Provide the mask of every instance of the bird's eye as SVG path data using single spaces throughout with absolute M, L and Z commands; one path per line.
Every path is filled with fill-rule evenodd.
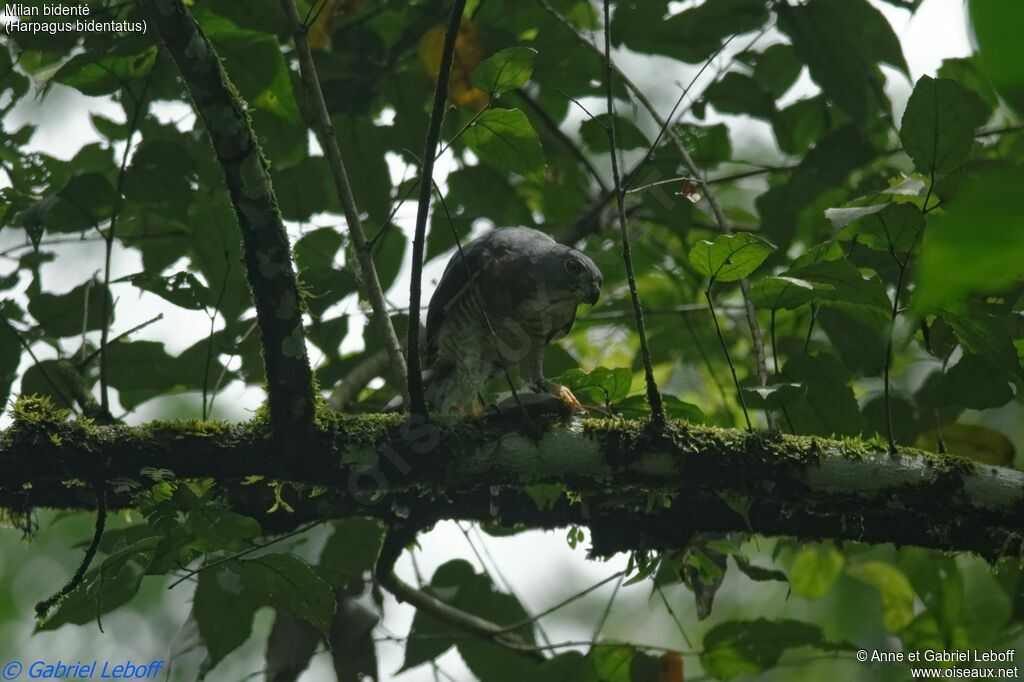
M 565 266 L 566 270 L 571 274 L 578 274 L 582 272 L 584 268 L 582 263 L 579 259 L 575 258 L 571 258 L 566 261 Z

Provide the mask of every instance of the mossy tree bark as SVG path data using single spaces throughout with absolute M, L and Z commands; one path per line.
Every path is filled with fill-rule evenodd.
M 110 508 L 131 507 L 134 495 L 162 477 L 217 479 L 236 508 L 259 519 L 267 532 L 279 532 L 320 517 L 375 516 L 423 527 L 444 519 L 485 521 L 524 529 L 582 525 L 591 527 L 594 554 L 603 555 L 625 550 L 679 548 L 697 531 L 738 532 L 909 545 L 976 552 L 990 560 L 1024 553 L 1024 472 L 908 449 L 889 456 L 883 443 L 757 434 L 672 422 L 658 435 L 639 422 L 585 420 L 579 425 L 550 424 L 538 439 L 503 424 L 486 421 L 440 425 L 410 422 L 399 416 L 332 416 L 322 419 L 313 442 L 301 457 L 281 458 L 264 423 L 156 423 L 141 427 L 103 426 L 68 420 L 24 401 L 17 407 L 15 424 L 0 435 L 0 506 L 19 513 L 34 507 L 91 508 L 94 496 L 80 482 L 94 479 L 100 469 L 111 483 Z M 267 514 L 266 486 L 241 486 L 243 478 L 254 475 L 295 484 L 285 487 L 294 513 Z
M 271 182 L 268 164 L 261 151 L 244 103 L 231 83 L 213 47 L 181 0 L 138 0 L 174 61 L 187 86 L 197 112 L 210 136 L 216 157 L 222 169 L 241 232 L 246 270 L 260 329 L 268 388 L 270 413 L 277 432 L 300 442 L 312 424 L 315 412 L 313 382 L 303 331 L 301 302 L 288 239 Z

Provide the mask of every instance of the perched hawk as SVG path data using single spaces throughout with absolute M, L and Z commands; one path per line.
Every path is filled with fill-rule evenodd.
M 499 228 L 467 244 L 451 258 L 430 301 L 426 325 L 426 399 L 432 408 L 441 412 L 470 409 L 484 393 L 486 383 L 495 376 L 518 365 L 522 379 L 538 391 L 553 393 L 575 411 L 580 406 L 569 390 L 546 380 L 542 372 L 544 352 L 549 343 L 566 335 L 573 325 L 579 303 L 596 304 L 604 277 L 590 257 L 557 242 L 542 232 L 528 228 Z

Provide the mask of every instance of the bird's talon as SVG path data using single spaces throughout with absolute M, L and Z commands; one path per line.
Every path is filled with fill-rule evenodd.
M 550 393 L 560 400 L 568 414 L 574 415 L 584 410 L 579 401 L 568 387 L 550 382 L 543 382 L 539 387 L 544 391 Z

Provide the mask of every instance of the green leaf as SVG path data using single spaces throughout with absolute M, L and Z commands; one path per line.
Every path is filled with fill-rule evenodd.
M 609 153 L 609 147 L 607 130 L 610 123 L 614 119 L 616 142 L 617 148 L 621 150 L 641 148 L 647 149 L 651 144 L 641 130 L 630 120 L 617 115 L 613 118 L 606 113 L 602 113 L 592 118 L 585 118 L 580 125 L 580 135 L 587 148 L 596 153 Z
M 773 131 L 781 151 L 791 155 L 804 155 L 809 147 L 827 132 L 830 118 L 828 102 L 822 94 L 813 97 L 801 99 L 777 111 L 772 120 Z
M 968 458 L 975 461 L 995 466 L 1012 467 L 1017 450 L 1013 443 L 1006 435 L 984 425 L 955 423 L 941 425 L 941 431 L 943 442 L 949 454 Z M 933 452 L 937 451 L 937 440 L 935 430 L 929 429 L 918 436 L 915 446 Z
M 192 614 L 196 621 L 200 636 L 207 651 L 207 657 L 202 666 L 202 673 L 208 672 L 229 654 L 243 644 L 251 636 L 253 618 L 256 611 L 262 604 L 249 593 L 237 573 L 223 566 L 200 572 L 193 601 Z
M 1024 185 L 1024 169 L 982 170 L 968 177 L 959 193 L 945 205 L 945 213 L 933 218 L 924 239 L 913 304 L 922 311 L 934 308 L 963 310 L 966 294 L 996 292 L 1024 278 L 1024 231 L 1021 227 L 1019 210 L 1010 198 L 1016 196 Z
M 526 84 L 532 75 L 534 58 L 538 52 L 531 48 L 519 46 L 505 49 L 500 51 L 486 59 L 477 66 L 472 75 L 473 82 L 478 88 L 493 94 L 503 93 L 520 87 Z
M 374 261 L 381 286 L 386 292 L 393 285 L 401 269 L 408 241 L 404 231 L 397 229 L 390 229 L 378 241 L 374 253 Z
M 591 660 L 578 651 L 570 651 L 548 659 L 542 664 L 537 678 L 538 682 L 600 682 Z
M 461 632 L 439 622 L 422 610 L 417 610 L 412 626 L 403 664 L 402 671 L 438 657 L 454 643 L 467 665 L 478 679 L 499 679 L 503 675 L 515 679 L 536 679 L 538 664 L 494 643 L 464 638 Z M 472 566 L 463 560 L 452 560 L 439 567 L 432 578 L 427 590 L 450 605 L 501 625 L 510 625 L 527 620 L 526 612 L 515 597 L 496 591 L 489 577 L 475 572 Z M 531 644 L 534 640 L 532 627 L 525 626 L 514 631 Z
M 169 208 L 177 213 L 183 206 L 187 206 L 194 196 L 193 186 L 198 183 L 196 165 L 188 153 L 183 153 L 180 141 L 172 139 L 158 139 L 153 141 L 143 143 L 135 153 L 125 175 L 124 184 L 124 192 L 127 203 L 139 202 L 160 204 Z
M 0 315 L 0 405 L 7 405 L 7 401 L 10 394 L 10 389 L 16 377 L 22 354 L 22 348 L 16 333 L 5 318 Z
M 592 649 L 589 655 L 598 678 L 604 682 L 631 682 L 630 668 L 636 649 L 632 646 L 621 644 L 599 644 Z
M 44 231 L 54 233 L 68 233 L 89 229 L 109 218 L 117 202 L 114 188 L 103 174 L 96 172 L 89 172 L 73 176 L 55 193 L 44 197 L 13 216 L 12 224 L 26 229 L 33 242 L 37 245 Z
M 145 573 L 143 564 L 139 564 L 139 559 L 145 560 L 146 552 L 133 552 L 114 562 L 104 570 L 100 567 L 94 568 L 87 573 L 82 585 L 62 600 L 54 612 L 42 623 L 37 627 L 37 631 L 52 631 L 68 623 L 81 625 L 94 621 L 98 618 L 122 606 L 132 599 L 138 591 Z
M 891 311 L 891 303 L 881 280 L 874 274 L 865 277 L 857 267 L 849 261 L 841 259 L 822 261 L 806 265 L 793 271 L 796 277 L 809 281 L 819 288 L 821 300 L 828 306 L 841 310 L 851 316 L 872 325 L 887 324 Z
M 350 518 L 334 522 L 333 532 L 322 550 L 318 564 L 322 573 L 326 576 L 335 588 L 340 588 L 350 581 L 362 581 L 365 572 L 372 571 L 375 566 L 383 544 L 385 529 L 379 520 L 367 518 Z
M 844 555 L 830 545 L 806 546 L 797 554 L 789 570 L 789 580 L 792 592 L 795 596 L 812 600 L 818 599 L 826 595 L 832 588 L 842 571 L 845 561 Z
M 98 281 L 89 281 L 73 289 L 66 294 L 56 295 L 44 292 L 29 298 L 28 310 L 48 336 L 65 337 L 80 335 L 85 331 L 101 330 L 105 298 L 108 315 L 113 318 L 113 300 Z
M 130 277 L 131 283 L 139 288 L 154 294 L 179 307 L 191 310 L 202 310 L 210 306 L 214 303 L 210 290 L 193 273 L 186 271 L 181 271 L 169 276 L 157 275 L 145 273 L 140 273 Z
M 821 87 L 825 94 L 856 121 L 869 120 L 869 110 L 878 97 L 873 92 L 873 81 L 882 79 L 876 63 L 878 59 L 871 52 L 869 42 L 864 40 L 861 31 L 866 27 L 852 21 L 852 14 L 866 14 L 872 11 L 870 7 L 865 11 L 866 0 L 814 0 L 799 6 L 780 6 L 778 27 L 788 35 L 798 55 L 808 66 L 811 77 Z
M 86 95 L 93 96 L 109 95 L 125 85 L 148 74 L 154 64 L 158 49 L 156 45 L 148 45 L 138 38 L 127 38 L 122 44 L 117 45 L 105 55 L 99 55 L 93 50 L 87 50 L 75 56 L 65 63 L 53 76 L 53 80 L 78 90 Z
M 491 165 L 500 171 L 513 172 L 523 175 L 527 175 L 541 171 L 544 166 L 544 155 L 536 132 L 523 112 L 517 109 L 491 109 L 484 112 L 474 124 L 467 129 L 463 137 L 468 147 L 478 154 L 482 161 Z
M 750 621 L 728 621 L 715 626 L 708 631 L 703 640 L 703 651 L 700 655 L 701 665 L 707 673 L 719 679 L 725 680 L 744 674 L 756 674 L 775 666 L 784 652 L 788 649 L 810 646 L 829 651 L 839 650 L 847 647 L 827 641 L 818 626 L 793 620 L 785 619 L 770 621 L 762 618 Z
M 786 404 L 803 396 L 806 392 L 806 387 L 796 383 L 782 383 L 762 386 L 746 386 L 742 388 L 747 397 L 748 406 L 764 409 L 776 409 L 783 408 Z
M 789 381 L 807 386 L 807 393 L 799 399 L 787 403 L 787 411 L 793 423 L 796 433 L 828 436 L 837 435 L 859 435 L 865 427 L 853 391 L 849 385 L 851 380 L 848 370 L 833 356 L 816 354 L 791 358 L 784 366 L 782 374 Z
M 698 242 L 689 252 L 689 262 L 698 272 L 714 281 L 725 282 L 737 281 L 749 275 L 757 269 L 771 253 L 774 247 L 749 233 L 742 232 L 732 235 L 720 235 L 712 242 L 705 240 Z
M 851 229 L 847 230 L 844 236 L 856 236 L 859 244 L 875 250 L 896 254 L 901 257 L 913 248 L 925 226 L 925 217 L 917 207 L 909 203 L 893 203 L 883 205 L 880 211 L 872 212 L 856 219 Z
M 829 132 L 813 146 L 790 174 L 788 180 L 783 184 L 774 186 L 756 200 L 756 207 L 762 218 L 763 233 L 781 246 L 789 245 L 802 222 L 801 212 L 824 193 L 834 191 L 835 186 L 840 185 L 851 172 L 875 157 L 876 151 L 860 129 L 851 124 Z M 815 222 L 819 219 L 820 213 L 814 213 Z
M 882 621 L 886 630 L 891 633 L 896 633 L 904 629 L 914 618 L 914 590 L 906 576 L 894 565 L 881 561 L 870 561 L 848 567 L 847 572 L 852 576 L 875 587 L 882 599 Z
M 682 123 L 674 126 L 675 131 L 697 165 L 703 168 L 713 167 L 732 158 L 732 148 L 727 126 L 721 123 L 709 126 L 702 126 L 690 123 Z
M 250 547 L 250 541 L 260 536 L 262 532 L 259 522 L 251 517 L 226 510 L 214 505 L 206 505 L 190 512 L 183 527 L 185 534 L 191 537 L 189 544 L 192 549 L 202 553 L 207 553 L 225 550 L 238 551 Z
M 767 276 L 759 279 L 752 285 L 752 298 L 757 307 L 773 310 L 782 309 L 792 310 L 813 300 L 822 293 L 832 291 L 832 285 L 823 283 L 817 283 L 793 277 L 783 276 Z
M 900 128 L 900 138 L 904 148 L 919 170 L 926 175 L 945 174 L 957 170 L 967 158 L 973 143 L 974 133 L 978 121 L 962 88 L 955 81 L 947 79 L 934 79 L 923 75 L 917 82 L 905 109 Z
M 334 593 L 330 585 L 321 578 L 302 560 L 287 554 L 268 554 L 252 559 L 239 561 L 238 572 L 244 589 L 250 592 L 260 603 L 270 605 L 308 622 L 326 635 L 330 632 L 330 623 L 335 611 Z
M 980 65 L 998 92 L 1018 114 L 1024 114 L 1024 75 L 1021 71 L 1020 37 L 1024 31 L 1024 6 L 1018 3 L 1008 3 L 995 0 L 970 0 L 969 5 L 971 22 L 980 54 Z
M 627 368 L 619 368 L 611 369 L 599 367 L 588 373 L 578 369 L 571 369 L 560 376 L 556 381 L 566 386 L 572 391 L 588 398 L 590 402 L 602 405 L 607 405 L 618 402 L 626 398 L 632 385 L 632 371 Z
M 959 83 L 964 90 L 976 112 L 977 122 L 984 122 L 990 119 L 994 109 L 999 105 L 999 98 L 988 79 L 980 67 L 980 57 L 977 53 L 969 57 L 944 59 L 941 66 L 937 72 L 937 77 L 950 79 Z
M 889 204 L 883 203 L 864 206 L 833 208 L 826 209 L 824 213 L 825 217 L 830 221 L 836 230 L 840 230 L 862 218 L 877 213 L 885 208 Z
M 305 157 L 297 164 L 284 167 L 272 166 L 271 172 L 275 193 L 284 220 L 307 221 L 315 214 L 325 211 L 337 211 L 337 200 L 330 170 L 325 157 Z
M 671 418 L 684 420 L 694 424 L 710 424 L 711 422 L 701 409 L 696 405 L 681 400 L 675 396 L 663 393 L 662 398 L 666 414 Z M 647 401 L 646 395 L 636 395 L 625 398 L 612 406 L 615 412 L 628 419 L 641 419 L 650 415 L 650 407 Z
M 107 350 L 107 358 L 110 386 L 118 390 L 119 399 L 123 407 L 130 410 L 139 404 L 157 396 L 185 390 L 187 378 L 182 376 L 180 368 L 175 366 L 174 358 L 165 352 L 164 343 L 151 341 L 135 341 L 113 344 Z M 191 384 L 197 380 L 193 376 Z
M 776 112 L 774 97 L 760 85 L 756 79 L 736 72 L 729 72 L 722 78 L 712 83 L 706 90 L 705 98 L 719 113 L 742 114 L 770 121 Z
M 299 121 L 299 108 L 293 92 L 291 76 L 276 36 L 266 34 L 241 28 L 228 19 L 207 12 L 200 15 L 203 30 L 217 51 L 231 80 L 245 101 L 255 108 L 270 113 L 276 117 L 292 122 Z
M 759 0 L 709 0 L 702 4 L 664 18 L 664 3 L 634 2 L 617 4 L 611 28 L 613 42 L 617 46 L 622 43 L 634 51 L 661 54 L 690 63 L 699 63 L 709 58 L 730 35 L 756 30 L 769 19 L 765 4 Z
M 47 359 L 34 364 L 25 371 L 21 377 L 20 390 L 21 395 L 32 395 L 49 396 L 54 402 L 56 406 L 63 408 L 74 408 L 73 400 L 76 393 L 76 383 L 73 379 L 73 367 L 67 367 L 68 361 Z
M 118 123 L 102 115 L 94 113 L 90 115 L 90 121 L 95 129 L 103 136 L 109 140 L 122 140 L 127 138 L 128 132 L 128 126 L 122 123 Z
M 966 352 L 957 363 L 939 375 L 938 380 L 932 385 L 926 384 L 921 390 L 930 389 L 922 398 L 930 405 L 937 407 L 956 406 L 980 410 L 999 407 L 1013 399 L 1014 393 L 1009 375 L 986 357 Z
M 777 43 L 768 47 L 753 57 L 753 80 L 769 93 L 775 99 L 782 97 L 789 89 L 800 75 L 803 65 L 792 46 L 784 43 Z

